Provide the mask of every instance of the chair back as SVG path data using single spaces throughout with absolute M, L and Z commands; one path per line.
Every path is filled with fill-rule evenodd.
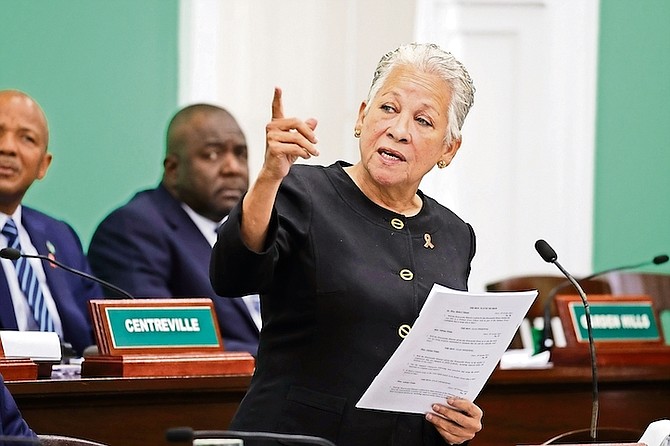
M 512 277 L 487 284 L 487 291 L 519 291 L 538 290 L 538 295 L 528 312 L 525 319 L 529 320 L 531 327 L 533 321 L 537 318 L 544 318 L 545 306 L 548 301 L 550 306 L 550 316 L 557 316 L 557 311 L 556 306 L 554 301 L 549 302 L 549 299 L 552 293 L 564 295 L 565 294 L 578 294 L 572 285 L 565 277 L 561 276 L 530 275 Z M 604 281 L 596 279 L 578 281 L 586 294 L 608 294 L 610 290 L 609 284 Z M 510 349 L 520 349 L 524 347 L 524 343 L 521 334 L 517 332 L 510 344 Z
M 603 276 L 603 279 L 609 284 L 613 295 L 646 295 L 652 298 L 656 311 L 670 310 L 670 275 L 666 274 L 643 273 L 623 272 L 613 272 Z
M 538 289 L 538 297 L 529 310 L 527 316 L 531 320 L 537 317 L 543 317 L 545 305 L 550 294 L 554 290 L 557 295 L 574 294 L 578 293 L 564 276 L 552 276 L 530 275 L 528 276 L 519 276 L 507 278 L 499 281 L 487 284 L 487 291 L 524 291 Z M 588 280 L 580 280 L 579 283 L 586 294 L 609 294 L 611 291 L 610 285 L 606 281 L 598 279 L 590 279 Z M 551 314 L 556 315 L 556 308 L 553 302 L 551 304 Z

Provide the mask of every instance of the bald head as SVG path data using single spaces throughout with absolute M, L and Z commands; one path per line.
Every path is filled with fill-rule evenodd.
M 205 117 L 210 117 L 222 121 L 233 122 L 235 127 L 239 128 L 233 116 L 226 110 L 217 106 L 209 104 L 195 104 L 186 107 L 178 111 L 171 120 L 168 126 L 166 138 L 166 155 L 183 153 L 185 144 L 190 136 L 197 129 L 194 129 L 194 122 Z
M 8 215 L 13 214 L 28 189 L 35 180 L 39 180 L 44 177 L 51 162 L 51 154 L 47 152 L 48 140 L 48 130 L 46 118 L 41 108 L 37 102 L 24 93 L 16 90 L 5 90 L 0 92 L 0 211 Z
M 30 123 L 32 128 L 37 132 L 41 134 L 44 144 L 45 151 L 47 149 L 49 136 L 47 119 L 40 105 L 34 99 L 24 92 L 17 90 L 0 90 L 0 108 L 6 108 L 12 106 L 25 110 L 27 119 L 25 123 Z
M 224 218 L 246 191 L 248 186 L 248 171 L 246 139 L 235 118 L 226 110 L 210 104 L 195 104 L 180 110 L 173 118 L 168 127 L 166 141 L 166 151 L 162 184 L 176 199 L 186 204 L 199 214 L 213 221 L 217 222 Z

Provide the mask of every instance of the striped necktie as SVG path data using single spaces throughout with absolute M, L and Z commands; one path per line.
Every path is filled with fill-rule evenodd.
M 34 318 L 41 331 L 55 331 L 53 320 L 47 308 L 43 294 L 38 280 L 36 274 L 26 258 L 21 257 L 13 261 L 17 275 L 19 284 L 27 300 L 32 312 Z M 10 217 L 1 232 L 5 235 L 8 241 L 8 246 L 21 251 L 21 248 L 18 237 L 18 231 L 15 222 Z

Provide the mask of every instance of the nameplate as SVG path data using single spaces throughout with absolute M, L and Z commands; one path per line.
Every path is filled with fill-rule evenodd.
M 593 337 L 595 341 L 659 341 L 660 337 L 651 303 L 635 303 L 631 302 L 613 303 L 600 303 L 594 302 L 589 304 L 590 308 Z M 588 341 L 588 336 L 585 309 L 581 303 L 571 302 L 570 307 L 574 327 L 576 327 L 576 335 L 579 342 Z
M 663 335 L 659 330 L 658 316 L 654 310 L 652 297 L 639 295 L 595 295 L 587 295 L 592 321 L 594 342 L 597 346 L 597 362 L 599 366 L 638 365 L 670 365 L 670 347 L 664 345 Z M 584 310 L 580 297 L 575 295 L 558 295 L 555 300 L 566 340 L 566 347 L 551 349 L 551 361 L 556 365 L 589 365 L 591 358 Z
M 110 299 L 88 301 L 100 354 L 86 357 L 82 365 L 82 376 L 91 377 L 119 376 L 127 377 L 186 376 L 217 376 L 237 374 L 250 375 L 255 367 L 255 359 L 248 352 L 226 352 L 221 337 L 212 300 L 208 298 L 163 298 L 155 299 L 114 300 Z
M 663 344 L 663 335 L 659 328 L 658 316 L 655 311 L 652 299 L 648 296 L 627 295 L 595 294 L 587 297 L 591 318 L 591 325 L 593 329 L 593 340 L 604 347 L 611 346 L 637 346 L 644 347 Z M 582 301 L 579 296 L 571 295 L 556 296 L 556 305 L 566 337 L 567 346 L 588 344 L 589 337 L 586 320 L 586 312 Z
M 112 346 L 117 349 L 131 348 L 200 347 L 210 347 L 219 345 L 217 334 L 211 312 L 208 307 L 153 307 L 149 308 L 135 307 L 110 307 L 105 309 L 107 319 L 110 327 Z
M 211 299 L 194 298 L 192 299 L 171 299 L 97 300 L 90 302 L 91 313 L 95 324 L 99 349 L 102 355 L 116 355 L 130 353 L 147 353 L 151 351 L 170 352 L 207 352 L 224 350 Z

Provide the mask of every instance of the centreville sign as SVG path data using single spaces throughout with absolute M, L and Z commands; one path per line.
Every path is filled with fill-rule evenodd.
M 159 331 L 164 332 L 187 331 L 200 331 L 199 318 L 164 318 L 129 318 L 124 321 L 126 330 L 129 332 L 152 332 Z
M 255 367 L 255 358 L 247 352 L 227 352 L 223 344 L 212 299 L 199 297 L 119 299 L 91 299 L 89 304 L 99 355 L 87 356 L 82 365 L 82 377 L 95 377 L 221 376 L 229 374 L 250 375 Z
M 594 341 L 660 341 L 659 332 L 651 302 L 625 302 L 608 301 L 604 302 L 589 302 Z M 577 340 L 585 343 L 588 339 L 586 313 L 584 307 L 581 302 L 570 302 L 568 306 Z
M 181 306 L 123 307 L 105 307 L 106 319 L 109 325 L 112 347 L 116 349 L 133 348 L 214 347 L 219 344 L 216 325 L 209 307 L 187 306 Z

